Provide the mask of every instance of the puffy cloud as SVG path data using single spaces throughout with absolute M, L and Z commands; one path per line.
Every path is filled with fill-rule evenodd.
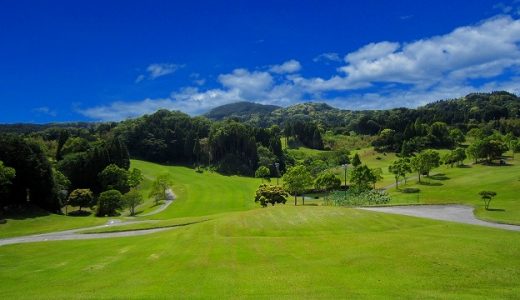
M 173 73 L 184 66 L 184 65 L 173 64 L 161 63 L 154 63 L 156 64 L 151 64 L 146 68 L 147 73 L 139 75 L 134 82 L 138 83 L 146 79 L 154 80 L 156 78 L 171 74 Z
M 252 71 L 242 68 L 217 76 L 220 87 L 204 90 L 192 87 L 183 88 L 164 98 L 129 102 L 117 102 L 107 105 L 84 109 L 79 112 L 96 120 L 117 120 L 153 112 L 160 108 L 181 110 L 194 115 L 220 105 L 240 101 L 252 101 L 267 104 L 288 105 L 304 101 L 323 101 L 338 107 L 354 109 L 371 109 L 397 107 L 413 107 L 441 99 L 457 97 L 476 91 L 506 90 L 512 92 L 518 92 L 520 65 L 520 21 L 507 16 L 499 16 L 471 26 L 460 27 L 447 34 L 409 42 L 397 42 L 385 41 L 370 43 L 344 56 L 344 65 L 328 78 L 314 77 L 305 77 L 297 73 L 302 68 L 298 61 L 290 60 L 278 65 L 273 65 L 264 71 Z M 148 74 L 143 79 L 161 76 L 174 72 L 176 67 L 163 67 L 148 68 Z M 316 57 L 315 61 L 336 61 L 339 57 L 330 52 Z M 199 79 L 198 75 L 192 75 L 192 79 Z M 273 73 L 285 75 L 275 77 Z
M 397 43 L 384 42 L 366 45 L 357 51 L 349 54 L 345 58 L 347 65 L 340 69 L 346 74 L 348 82 L 389 82 L 406 83 L 426 86 L 436 84 L 448 78 L 452 80 L 464 80 L 468 78 L 492 77 L 510 67 L 520 65 L 520 50 L 517 44 L 520 42 L 520 21 L 506 16 L 491 19 L 475 26 L 460 27 L 448 34 L 415 41 L 401 46 Z
M 275 65 L 271 66 L 269 70 L 274 73 L 281 74 L 298 72 L 301 68 L 301 63 L 296 60 L 292 59 L 292 60 L 287 61 L 280 65 Z

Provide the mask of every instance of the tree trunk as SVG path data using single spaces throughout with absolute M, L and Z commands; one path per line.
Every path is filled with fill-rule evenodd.
M 418 180 L 420 184 L 421 182 L 421 174 L 422 173 L 418 172 Z
M 297 203 L 297 195 L 295 192 L 294 198 L 295 196 L 294 200 L 295 200 L 294 204 L 296 207 Z
M 396 181 L 396 189 L 398 190 L 399 189 L 398 182 L 398 177 L 395 177 Z
M 302 205 L 305 205 L 305 196 L 306 195 L 302 194 Z

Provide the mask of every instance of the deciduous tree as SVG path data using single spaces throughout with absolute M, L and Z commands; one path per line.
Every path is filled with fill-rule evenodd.
M 312 185 L 312 178 L 310 173 L 305 166 L 299 165 L 291 168 L 284 174 L 282 178 L 284 187 L 288 192 L 293 194 L 295 198 L 295 205 L 297 205 L 297 195 L 301 194 L 303 203 L 304 205 L 304 196 L 303 194 L 308 186 Z

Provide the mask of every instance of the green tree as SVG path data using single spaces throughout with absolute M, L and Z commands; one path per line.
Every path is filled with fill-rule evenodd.
M 513 140 L 511 143 L 512 158 L 514 159 L 515 155 L 515 153 L 516 153 L 520 152 L 520 141 L 518 140 Z
M 449 136 L 451 139 L 455 144 L 455 145 L 459 145 L 463 143 L 465 141 L 465 137 L 463 133 L 460 129 L 456 128 L 449 130 Z
M 419 182 L 421 182 L 421 175 L 426 174 L 428 177 L 430 172 L 433 168 L 439 167 L 440 163 L 440 156 L 438 152 L 433 150 L 425 150 L 420 153 L 411 159 L 411 163 L 412 169 L 417 172 Z
M 493 197 L 494 198 L 497 194 L 497 193 L 493 191 L 480 191 L 479 194 L 484 202 L 485 208 L 487 210 L 489 210 L 489 205 Z
M 16 174 L 15 169 L 4 165 L 4 164 L 1 160 L 0 163 L 0 187 L 4 187 L 12 183 L 11 181 L 15 178 Z
M 92 207 L 94 204 L 94 195 L 90 189 L 74 189 L 69 195 L 68 199 L 67 204 L 73 206 L 79 206 L 79 210 L 81 211 L 83 207 Z
M 55 193 L 57 196 L 59 200 L 62 207 L 67 205 L 67 198 L 69 193 L 68 192 L 71 185 L 70 181 L 64 174 L 57 170 L 54 170 L 53 175 L 54 179 L 54 183 Z
M 316 189 L 319 190 L 324 191 L 326 194 L 326 200 L 327 202 L 330 191 L 335 189 L 339 189 L 341 186 L 341 180 L 333 173 L 329 171 L 325 171 L 320 174 L 316 179 L 314 183 Z
M 255 175 L 255 177 L 260 178 L 261 178 L 262 182 L 263 182 L 264 179 L 269 182 L 270 180 L 270 169 L 265 166 L 261 166 L 256 170 Z
M 258 165 L 260 166 L 264 166 L 269 168 L 273 166 L 275 161 L 276 161 L 276 157 L 268 148 L 263 146 L 259 146 L 257 150 L 258 154 Z
M 97 205 L 96 216 L 112 216 L 117 214 L 117 210 L 121 209 L 123 207 L 122 194 L 117 190 L 107 190 L 109 191 L 102 192 L 99 196 Z
M 123 168 L 121 168 L 114 164 L 110 164 L 101 172 L 98 175 L 99 180 L 104 191 L 105 190 L 110 190 L 114 189 L 120 191 L 121 193 L 125 193 L 129 191 L 130 187 L 129 186 L 129 178 L 128 171 Z
M 372 170 L 366 165 L 360 165 L 362 166 L 354 167 L 350 175 L 350 181 L 352 184 L 354 189 L 361 191 L 370 190 L 375 184 L 377 180 L 377 177 L 373 170 Z
M 303 203 L 304 205 L 304 196 L 303 194 L 308 186 L 312 185 L 312 178 L 310 173 L 306 167 L 302 165 L 298 165 L 288 169 L 288 171 L 284 174 L 282 178 L 284 187 L 288 192 L 294 195 L 295 199 L 295 205 L 297 205 L 297 195 L 301 194 Z
M 141 194 L 137 189 L 133 188 L 127 193 L 123 195 L 123 206 L 128 208 L 130 212 L 130 215 L 133 216 L 135 215 L 135 208 L 142 203 L 143 203 L 143 198 Z
M 90 149 L 90 145 L 88 141 L 85 139 L 81 137 L 71 137 L 73 138 L 68 138 L 60 152 L 60 155 L 64 156 L 68 154 L 80 152 L 85 152 Z
M 161 200 L 165 200 L 168 198 L 167 191 L 173 184 L 173 182 L 169 174 L 162 174 L 158 176 L 157 176 L 155 180 L 152 182 L 152 187 L 149 194 L 149 197 L 153 197 L 156 205 L 158 205 Z
M 0 163 L 0 199 L 5 199 L 8 191 L 8 189 L 16 175 L 15 169 L 10 167 L 5 166 L 3 162 L 1 160 Z M 0 200 L 0 210 L 1 210 L 5 203 L 4 204 L 2 200 Z
M 131 188 L 137 188 L 141 183 L 144 179 L 144 177 L 142 174 L 141 170 L 136 168 L 132 168 L 128 173 L 128 186 Z
M 352 165 L 353 167 L 357 167 L 361 165 L 361 161 L 359 156 L 358 153 L 355 153 L 351 161 L 352 161 Z
M 403 177 L 406 181 L 406 176 L 407 174 L 412 172 L 410 160 L 407 158 L 399 158 L 399 159 L 393 162 L 389 167 L 389 172 L 393 174 L 395 179 L 396 187 L 398 190 L 399 188 L 399 179 Z
M 267 207 L 268 204 L 271 204 L 273 206 L 277 203 L 285 204 L 287 200 L 288 194 L 282 187 L 273 185 L 261 184 L 257 190 L 255 196 L 255 202 L 260 202 L 262 207 Z

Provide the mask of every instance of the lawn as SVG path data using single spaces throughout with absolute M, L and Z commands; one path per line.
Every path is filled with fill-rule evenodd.
M 509 166 L 488 166 L 479 164 L 475 165 L 471 164 L 467 161 L 468 165 L 462 168 L 449 168 L 442 166 L 434 170 L 431 178 L 424 177 L 424 184 L 418 184 L 416 179 L 410 180 L 406 188 L 415 188 L 420 189 L 420 193 L 404 193 L 395 189 L 391 189 L 392 203 L 425 203 L 429 204 L 446 203 L 465 203 L 476 207 L 475 214 L 482 219 L 515 224 L 520 224 L 520 199 L 518 193 L 520 189 L 520 159 L 508 160 Z M 497 192 L 497 196 L 492 200 L 490 210 L 484 210 L 478 191 L 489 190 Z
M 388 215 L 337 207 L 295 207 L 290 205 L 223 214 L 211 220 L 146 236 L 86 241 L 68 241 L 0 246 L 0 288 L 3 298 L 31 299 L 36 298 L 68 299 L 75 298 L 289 298 L 423 298 L 462 299 L 515 298 L 520 292 L 520 256 L 520 233 L 494 229 L 394 215 Z
M 170 173 L 174 183 L 173 189 L 177 196 L 176 200 L 164 211 L 158 214 L 147 217 L 140 217 L 136 219 L 167 219 L 181 217 L 203 216 L 225 212 L 251 209 L 257 206 L 252 200 L 255 190 L 261 184 L 260 179 L 236 176 L 225 176 L 212 172 L 197 173 L 193 169 L 179 166 L 164 166 L 143 161 L 131 160 L 131 166 L 141 169 L 145 178 L 142 187 L 142 193 L 147 199 L 143 205 L 138 208 L 137 212 L 150 212 L 156 209 L 152 200 L 147 197 L 153 179 L 157 174 Z M 35 209 L 29 213 L 17 214 L 5 216 L 6 224 L 0 224 L 0 238 L 41 233 L 99 225 L 106 223 L 109 218 L 99 218 L 92 215 L 88 216 L 67 216 L 47 213 L 41 210 Z
M 260 179 L 247 177 L 233 176 L 225 176 L 214 172 L 206 171 L 202 173 L 198 173 L 193 169 L 180 166 L 166 166 L 133 159 L 130 166 L 140 169 L 145 177 L 142 194 L 146 197 L 148 194 L 150 183 L 156 175 L 166 173 L 170 175 L 173 181 L 173 190 L 177 198 L 165 211 L 150 217 L 156 219 L 165 219 L 179 217 L 201 216 L 233 211 L 238 211 L 250 209 L 257 206 L 252 200 L 256 190 L 261 183 Z M 145 206 L 148 211 L 153 210 L 152 204 L 153 200 L 148 200 Z
M 5 216 L 6 224 L 0 224 L 0 238 L 4 238 L 16 236 L 33 234 L 64 230 L 104 224 L 108 220 L 105 218 L 97 218 L 93 216 L 67 216 L 55 214 L 51 214 L 37 208 L 32 208 L 30 212 L 11 214 Z

